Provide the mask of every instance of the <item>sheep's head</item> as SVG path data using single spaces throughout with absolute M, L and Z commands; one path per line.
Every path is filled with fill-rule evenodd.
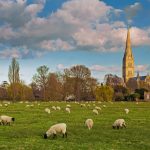
M 46 133 L 44 135 L 44 139 L 48 139 L 46 138 L 48 137 Z
M 15 118 L 12 118 L 12 121 L 15 121 Z

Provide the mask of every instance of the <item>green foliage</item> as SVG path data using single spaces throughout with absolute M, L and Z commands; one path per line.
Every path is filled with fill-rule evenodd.
M 137 105 L 134 103 L 118 102 L 112 103 L 114 104 L 104 102 L 103 104 L 94 103 L 103 109 L 99 115 L 94 115 L 91 109 L 81 108 L 80 105 L 72 103 L 67 103 L 71 105 L 71 114 L 65 113 L 66 103 L 61 102 L 61 103 L 56 102 L 48 103 L 40 103 L 39 107 L 37 103 L 31 103 L 35 106 L 27 108 L 25 103 L 22 104 L 16 103 L 11 104 L 7 107 L 1 107 L 0 114 L 6 114 L 15 117 L 16 120 L 13 125 L 9 126 L 0 126 L 0 149 L 7 150 L 58 150 L 150 150 L 150 141 L 149 143 L 150 135 L 150 103 L 140 103 Z M 58 135 L 56 139 L 49 138 L 45 140 L 43 137 L 43 135 L 48 129 L 51 125 L 62 122 L 65 122 L 67 125 L 68 134 L 68 138 L 62 138 L 62 135 Z M 127 125 L 127 129 L 113 130 L 111 126 L 114 121 L 119 118 L 124 118 Z M 51 111 L 51 115 L 44 112 L 44 108 L 52 106 L 61 106 L 62 110 L 60 111 Z M 94 122 L 94 126 L 90 131 L 86 128 L 84 122 L 86 118 L 92 118 Z M 125 114 L 124 108 L 128 108 L 130 111 L 128 115 Z M 102 108 L 104 104 L 108 107 Z
M 114 92 L 113 88 L 109 87 L 111 86 L 103 85 L 105 86 L 101 85 L 103 86 L 97 86 L 95 90 L 95 94 L 97 102 L 98 101 L 112 101 Z

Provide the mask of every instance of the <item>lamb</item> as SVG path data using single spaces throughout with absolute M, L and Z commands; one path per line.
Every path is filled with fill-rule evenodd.
M 70 108 L 66 108 L 65 110 L 69 113 L 70 113 Z
M 86 107 L 86 105 L 84 104 L 79 105 L 82 107 Z
M 0 115 L 1 124 L 6 125 L 8 124 L 9 125 L 16 120 L 15 119 L 15 118 L 9 116 L 3 115 L 1 117 Z
M 129 112 L 129 109 L 125 108 L 127 109 L 124 109 L 126 114 L 130 113 Z
M 93 124 L 94 124 L 92 119 L 88 119 L 85 121 L 85 125 L 88 127 L 89 131 L 93 126 Z
M 46 139 L 52 135 L 54 139 L 56 137 L 58 133 L 62 133 L 63 134 L 63 138 L 66 136 L 67 139 L 67 125 L 64 123 L 58 123 L 60 124 L 56 124 L 50 127 L 48 131 L 44 134 L 44 138 Z
M 97 109 L 93 109 L 93 113 L 97 115 L 99 114 L 98 110 Z
M 123 119 L 118 119 L 113 123 L 112 127 L 113 129 L 117 128 L 117 129 L 125 127 L 126 128 L 125 120 Z

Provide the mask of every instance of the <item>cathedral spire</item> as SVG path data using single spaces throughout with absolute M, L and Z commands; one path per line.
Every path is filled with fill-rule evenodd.
M 130 32 L 130 28 L 128 28 L 126 41 L 126 45 L 125 54 L 127 55 L 134 56 L 132 54 L 131 43 Z
M 125 51 L 123 59 L 123 75 L 124 81 L 126 84 L 129 80 L 130 79 L 134 77 L 134 60 L 132 52 L 131 44 L 130 33 L 130 28 L 128 28 L 127 33 L 126 44 Z

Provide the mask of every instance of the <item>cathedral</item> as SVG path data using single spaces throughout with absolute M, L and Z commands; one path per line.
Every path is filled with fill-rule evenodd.
M 145 76 L 140 76 L 138 71 L 136 78 L 135 75 L 134 57 L 132 51 L 131 44 L 130 33 L 130 29 L 128 29 L 127 34 L 126 42 L 126 46 L 124 55 L 123 59 L 122 74 L 125 85 L 130 88 L 134 90 L 134 89 L 141 88 L 145 88 L 145 87 L 149 89 L 150 87 L 150 75 L 148 74 Z

